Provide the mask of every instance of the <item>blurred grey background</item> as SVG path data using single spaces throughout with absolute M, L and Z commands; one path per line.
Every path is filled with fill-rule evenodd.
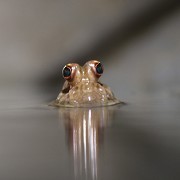
M 74 1 L 46 0 L 31 1 L 29 0 L 0 0 L 0 89 L 1 107 L 8 107 L 34 101 L 48 102 L 56 97 L 61 87 L 64 80 L 61 76 L 61 70 L 64 65 L 69 62 L 76 62 L 83 65 L 86 61 L 93 59 L 99 59 L 104 65 L 105 71 L 101 81 L 107 84 L 111 87 L 118 98 L 131 102 L 146 100 L 156 96 L 160 97 L 175 96 L 179 99 L 180 93 L 180 73 L 179 69 L 180 65 L 180 13 L 179 2 L 174 0 L 136 0 L 132 1 L 128 0 L 99 0 L 86 2 L 81 0 Z
M 94 141 L 95 147 L 98 145 L 97 153 L 92 162 L 96 162 L 97 175 L 100 179 L 149 180 L 179 180 L 180 154 L 180 111 L 180 8 L 178 0 L 93 0 L 89 1 L 77 0 L 73 1 L 65 0 L 0 0 L 0 161 L 0 179 L 5 180 L 41 180 L 74 179 L 74 162 L 72 158 L 76 158 L 70 150 L 73 140 L 68 141 L 78 130 L 85 127 L 87 132 L 98 132 L 99 144 Z M 105 69 L 100 81 L 110 86 L 117 98 L 128 103 L 127 106 L 120 107 L 116 106 L 102 116 L 98 114 L 101 120 L 94 128 L 89 125 L 87 129 L 84 122 L 96 122 L 96 119 L 81 119 L 79 114 L 75 112 L 73 116 L 75 124 L 60 117 L 58 111 L 64 111 L 47 106 L 50 101 L 56 98 L 64 81 L 61 75 L 61 71 L 64 65 L 70 62 L 75 62 L 83 65 L 87 60 L 96 59 L 101 61 Z M 84 166 L 76 168 L 87 169 L 82 179 L 88 179 L 87 175 L 91 171 Z M 82 136 L 77 137 L 77 142 L 73 142 L 76 146 L 81 139 L 84 144 L 86 139 Z M 89 152 L 84 150 L 78 154 L 80 159 Z M 109 126 L 103 126 L 109 112 Z M 93 146 L 87 141 L 89 148 L 93 150 Z M 75 120 L 79 120 L 79 127 Z M 67 112 L 67 117 L 71 116 Z M 92 117 L 86 113 L 87 117 Z

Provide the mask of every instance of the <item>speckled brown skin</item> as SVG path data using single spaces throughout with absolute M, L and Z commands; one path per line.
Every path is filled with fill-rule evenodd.
M 79 65 L 74 63 L 67 64 L 65 67 L 70 67 L 71 69 L 71 76 L 67 78 L 65 78 L 66 80 L 63 86 L 62 90 L 55 101 L 53 103 L 54 106 L 77 107 L 87 107 L 102 106 L 113 105 L 119 103 L 120 103 L 120 101 L 116 99 L 108 86 L 99 82 L 98 80 L 100 76 L 101 75 L 96 72 L 96 65 L 100 63 L 100 62 L 96 60 L 91 60 L 93 61 L 89 61 L 82 66 Z

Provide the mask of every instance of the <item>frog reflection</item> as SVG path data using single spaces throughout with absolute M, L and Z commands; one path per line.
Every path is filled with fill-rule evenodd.
M 98 170 L 98 154 L 100 149 L 100 145 L 103 143 L 104 131 L 105 127 L 111 122 L 108 120 L 112 119 L 113 113 L 113 109 L 106 108 L 108 107 L 105 107 L 101 108 L 79 108 L 73 109 L 69 108 L 63 109 L 61 107 L 60 112 L 61 119 L 64 119 L 66 129 L 66 133 L 68 138 L 68 143 L 73 155 L 74 161 L 74 165 L 75 177 L 78 179 L 85 176 L 90 178 L 91 179 L 95 179 L 97 178 Z
M 83 67 L 78 64 L 72 63 L 67 64 L 63 69 L 62 72 L 63 76 L 66 80 L 63 86 L 62 90 L 55 101 L 53 103 L 54 106 L 77 107 L 86 107 L 103 106 L 112 105 L 120 103 L 120 101 L 115 98 L 112 92 L 108 86 L 98 81 L 98 80 L 103 73 L 103 67 L 101 63 L 96 60 L 92 60 L 85 63 Z

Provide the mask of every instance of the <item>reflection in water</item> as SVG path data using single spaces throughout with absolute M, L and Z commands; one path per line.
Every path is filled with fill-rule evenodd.
M 75 178 L 79 179 L 84 176 L 88 179 L 88 177 L 94 179 L 98 178 L 97 177 L 98 165 L 98 155 L 100 144 L 102 144 L 103 140 L 103 136 L 104 128 L 108 125 L 109 121 L 109 119 L 112 119 L 113 111 L 108 107 L 105 107 L 101 108 L 79 108 L 71 109 L 73 108 L 60 109 L 60 113 L 61 119 L 64 119 L 65 123 L 66 131 L 68 138 L 68 143 L 70 148 L 73 152 Z

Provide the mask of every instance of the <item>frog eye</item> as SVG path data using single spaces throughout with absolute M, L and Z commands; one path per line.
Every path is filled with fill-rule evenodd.
M 63 77 L 67 80 L 71 79 L 72 69 L 71 67 L 67 66 L 65 66 L 62 71 Z
M 100 62 L 96 64 L 95 69 L 96 69 L 96 73 L 99 77 L 100 76 L 103 74 L 103 67 L 101 63 Z

